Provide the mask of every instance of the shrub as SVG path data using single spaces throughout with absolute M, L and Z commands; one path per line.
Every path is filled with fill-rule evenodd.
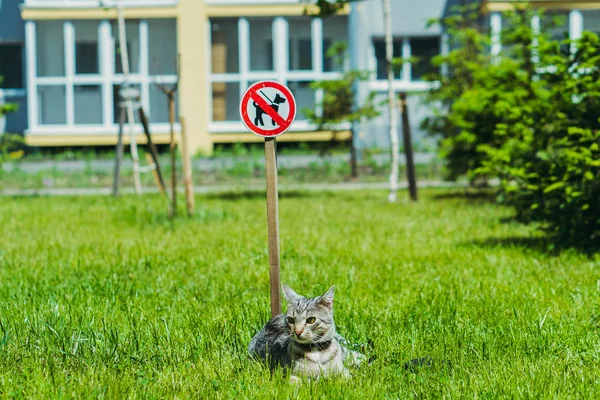
M 600 120 L 597 113 L 600 108 L 600 41 L 596 33 L 584 32 L 583 37 L 575 43 L 577 50 L 574 55 L 564 54 L 560 43 L 550 42 L 541 47 L 541 72 L 536 79 L 534 96 L 530 102 L 521 104 L 514 101 L 505 104 L 514 114 L 530 116 L 521 125 L 515 126 L 505 123 L 497 125 L 496 136 L 500 137 L 507 131 L 512 132 L 510 139 L 502 141 L 499 146 L 485 146 L 481 149 L 486 158 L 481 169 L 488 173 L 493 173 L 501 178 L 500 200 L 515 207 L 517 218 L 523 222 L 539 222 L 553 240 L 561 244 L 582 247 L 598 246 L 600 242 Z

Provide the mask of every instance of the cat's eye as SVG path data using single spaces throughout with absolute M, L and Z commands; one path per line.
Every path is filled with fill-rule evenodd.
M 295 323 L 295 319 L 292 317 L 288 317 L 287 316 L 286 321 L 289 324 L 293 324 Z
M 307 318 L 306 322 L 309 324 L 313 324 L 316 320 L 316 318 L 314 317 L 311 317 Z

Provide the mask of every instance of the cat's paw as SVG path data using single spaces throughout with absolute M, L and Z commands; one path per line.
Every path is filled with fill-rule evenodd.
M 302 379 L 297 376 L 293 375 L 291 375 L 290 379 L 290 383 L 295 384 L 297 385 L 302 383 Z

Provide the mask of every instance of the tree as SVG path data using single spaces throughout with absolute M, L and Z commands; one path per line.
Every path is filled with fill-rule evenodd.
M 333 131 L 339 130 L 339 125 L 345 122 L 358 122 L 365 118 L 370 119 L 380 115 L 374 103 L 375 93 L 371 93 L 361 106 L 355 104 L 354 89 L 357 82 L 367 80 L 369 76 L 369 71 L 351 70 L 345 70 L 341 79 L 317 81 L 310 84 L 313 89 L 323 91 L 323 100 L 317 105 L 321 110 L 307 109 L 303 110 L 308 119 L 320 129 L 329 129 Z M 333 58 L 338 65 L 344 65 L 344 61 L 347 55 L 347 42 L 340 41 L 333 44 L 327 51 L 327 56 Z M 354 137 L 355 133 L 352 129 L 351 152 L 351 174 L 353 178 L 358 177 L 357 158 Z
M 386 49 L 386 58 L 388 81 L 388 88 L 389 128 L 391 154 L 390 187 L 388 197 L 389 202 L 395 202 L 397 197 L 398 179 L 399 146 L 398 135 L 398 125 L 395 105 L 396 101 L 393 85 L 394 75 L 393 48 L 391 9 L 390 0 L 383 0 L 383 15 L 385 31 Z M 350 3 L 361 1 L 362 0 L 301 0 L 305 3 L 314 3 L 318 10 L 316 14 L 321 17 L 332 15 L 341 10 Z M 366 103 L 372 102 L 374 96 L 373 93 Z M 353 144 L 353 155 L 355 151 Z M 306 9 L 304 13 L 309 13 Z
M 491 65 L 491 55 L 485 50 L 489 47 L 490 39 L 482 26 L 482 17 L 479 5 L 475 3 L 462 5 L 453 8 L 451 15 L 430 21 L 430 24 L 440 24 L 448 35 L 450 52 L 436 56 L 433 60 L 434 65 L 438 67 L 445 65 L 448 73 L 438 72 L 425 78 L 437 84 L 429 91 L 424 99 L 432 106 L 432 115 L 422 120 L 421 127 L 431 136 L 439 138 L 441 155 L 445 162 L 445 174 L 447 179 L 454 180 L 463 175 L 470 174 L 471 183 L 477 179 L 473 171 L 480 166 L 483 156 L 476 150 L 483 133 L 475 125 L 479 122 L 470 119 L 466 121 L 461 119 L 462 114 L 455 113 L 456 108 L 462 106 L 457 100 L 462 98 L 475 84 L 476 77 L 487 70 Z
M 398 126 L 396 110 L 396 98 L 393 86 L 394 76 L 393 51 L 392 21 L 391 16 L 391 7 L 390 0 L 383 0 L 383 11 L 386 49 L 386 61 L 388 88 L 388 103 L 389 131 L 391 151 L 391 158 L 390 187 L 388 197 L 389 202 L 395 202 L 397 197 L 398 179 L 399 146 L 398 133 Z
M 13 158 L 17 158 L 23 153 L 12 151 L 22 144 L 22 138 L 18 135 L 4 133 L 4 125 L 0 130 L 0 168 L 4 160 Z M 4 119 L 6 114 L 14 112 L 18 110 L 18 105 L 11 103 L 4 103 L 3 100 L 0 104 L 0 122 Z M 0 86 L 3 80 L 2 76 L 0 76 Z

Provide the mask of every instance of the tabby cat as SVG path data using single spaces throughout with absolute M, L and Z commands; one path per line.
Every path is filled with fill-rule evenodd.
M 287 309 L 285 314 L 281 314 L 271 319 L 252 339 L 248 348 L 251 357 L 267 362 L 272 369 L 278 366 L 285 368 L 291 368 L 293 382 L 301 382 L 301 377 L 312 379 L 317 379 L 322 376 L 339 375 L 348 378 L 350 374 L 344 363 L 345 361 L 355 366 L 359 366 L 367 358 L 362 354 L 344 347 L 345 339 L 336 333 L 333 315 L 334 285 L 322 296 L 312 298 L 302 297 L 284 283 L 283 290 L 287 303 Z

